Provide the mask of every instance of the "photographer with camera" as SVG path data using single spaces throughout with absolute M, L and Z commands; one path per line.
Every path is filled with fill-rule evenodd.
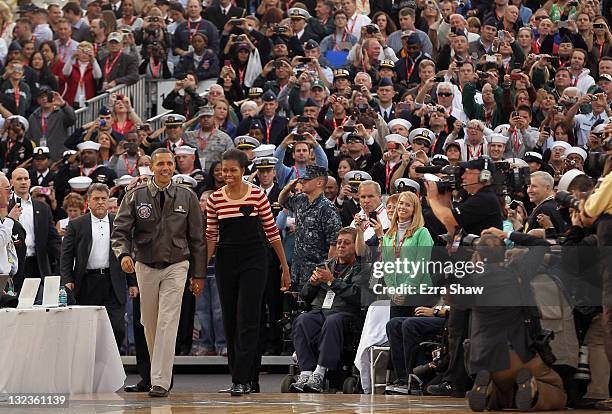
M 446 228 L 449 235 L 453 236 L 455 240 L 460 239 L 461 234 L 479 234 L 485 229 L 492 227 L 503 229 L 503 212 L 493 185 L 493 175 L 495 171 L 495 165 L 488 156 L 480 156 L 475 159 L 460 163 L 459 167 L 463 172 L 459 181 L 460 189 L 467 194 L 459 203 L 452 203 L 451 192 L 443 187 L 444 193 L 438 190 L 438 183 L 426 180 L 425 185 L 427 193 L 426 198 L 434 214 Z M 430 394 L 437 395 L 464 396 L 467 378 L 463 361 L 463 340 L 468 336 L 469 311 L 453 305 L 453 311 L 450 315 L 448 327 L 449 333 L 449 366 L 443 376 L 441 384 L 428 386 L 427 390 Z
M 314 151 L 316 165 L 320 166 L 327 169 L 328 163 L 327 157 L 321 146 L 309 132 L 299 133 L 295 132 L 288 135 L 274 152 L 274 156 L 278 160 L 276 164 L 276 175 L 279 186 L 284 187 L 293 179 L 298 179 L 304 175 L 306 171 L 306 167 L 309 162 L 311 151 Z M 285 153 L 289 146 L 292 146 L 292 156 L 295 163 L 291 168 L 283 163 L 285 157 Z
M 59 93 L 53 91 L 47 87 L 40 87 L 37 99 L 39 106 L 30 116 L 28 120 L 29 127 L 26 133 L 26 137 L 32 141 L 38 146 L 45 146 L 49 148 L 50 152 L 50 158 L 55 161 L 61 158 L 63 152 L 67 149 L 63 143 L 68 135 L 68 128 L 75 124 L 76 116 L 73 108 L 63 99 Z
M 187 119 L 192 119 L 198 111 L 200 107 L 206 105 L 207 101 L 197 93 L 198 79 L 194 72 L 187 72 L 182 79 L 180 78 L 176 81 L 174 89 L 165 97 L 162 103 L 163 108 L 171 110 L 176 113 L 185 115 Z
M 576 145 L 581 146 L 585 145 L 588 141 L 589 134 L 594 124 L 599 121 L 606 121 L 608 118 L 607 109 L 608 107 L 605 93 L 599 93 L 597 94 L 586 94 L 580 97 L 572 107 L 566 113 L 565 121 L 570 125 L 575 126 L 576 136 Z M 590 104 L 592 111 L 583 115 L 578 113 L 581 107 Z
M 4 129 L 6 135 L 0 143 L 0 153 L 5 155 L 0 158 L 0 168 L 2 172 L 8 176 L 22 163 L 32 157 L 33 151 L 36 145 L 30 140 L 26 138 L 26 133 L 29 125 L 27 120 L 21 116 L 14 115 L 7 118 L 5 122 Z
M 167 47 L 164 42 L 156 41 L 145 42 L 142 49 L 143 59 L 139 67 L 139 74 L 144 75 L 149 79 L 169 79 L 173 77 L 173 73 L 175 70 L 174 64 L 169 60 L 166 54 Z M 175 72 L 175 77 L 179 78 L 176 74 Z
M 498 228 L 486 229 L 476 244 L 472 261 L 483 263 L 484 272 L 474 276 L 474 283 L 483 287 L 484 295 L 478 296 L 472 309 L 469 348 L 469 372 L 476 375 L 473 388 L 467 394 L 469 406 L 474 411 L 509 409 L 515 407 L 520 411 L 540 411 L 561 409 L 565 407 L 566 397 L 561 378 L 550 366 L 551 348 L 544 342 L 543 346 L 538 345 L 538 339 L 545 331 L 541 330 L 539 320 L 526 306 L 534 302 L 529 284 L 543 260 L 548 244 L 544 239 L 531 240 L 529 249 L 523 254 L 518 253 L 506 263 L 504 239 L 509 239 L 517 244 L 521 243 L 523 235 L 513 232 L 509 235 Z M 520 302 L 514 306 L 503 306 L 495 304 L 509 304 L 515 300 Z

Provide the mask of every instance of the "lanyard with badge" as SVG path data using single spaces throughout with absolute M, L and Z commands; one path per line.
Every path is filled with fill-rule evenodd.
M 44 112 L 41 111 L 41 131 L 42 135 L 40 141 L 40 146 L 47 146 L 47 132 L 48 126 L 47 124 L 48 122 L 44 113 Z

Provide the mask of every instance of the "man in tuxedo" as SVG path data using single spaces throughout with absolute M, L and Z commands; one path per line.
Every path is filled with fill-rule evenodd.
M 225 25 L 230 19 L 243 18 L 245 17 L 246 13 L 245 9 L 232 5 L 231 0 L 219 0 L 218 3 L 207 7 L 203 14 L 204 19 L 208 20 L 214 24 L 220 32 L 223 31 Z
M 135 83 L 139 80 L 138 67 L 138 62 L 136 58 L 127 53 L 123 53 L 122 49 L 123 39 L 123 34 L 118 32 L 114 32 L 108 35 L 107 45 L 109 53 L 106 57 L 100 59 L 100 66 L 102 70 L 103 78 L 103 89 L 108 90 L 120 84 L 130 85 Z
M 30 181 L 36 186 L 48 187 L 52 187 L 55 176 L 55 172 L 52 172 L 49 168 L 49 147 L 35 147 L 32 158 L 32 166 L 29 172 Z
M 60 255 L 61 239 L 54 224 L 52 211 L 47 204 L 32 199 L 29 192 L 31 183 L 28 171 L 22 168 L 16 168 L 11 175 L 11 183 L 14 192 L 10 203 L 11 207 L 15 204 L 20 204 L 22 208 L 22 214 L 19 221 L 25 230 L 26 234 L 25 238 L 26 252 L 23 268 L 23 274 L 28 277 L 43 277 L 55 274 L 56 262 Z M 20 263 L 20 272 L 22 267 Z
M 87 198 L 90 212 L 69 222 L 62 243 L 60 272 L 63 284 L 73 291 L 77 305 L 92 305 L 105 306 L 108 314 L 118 347 L 122 344 L 125 333 L 124 320 L 126 293 L 126 286 L 129 286 L 129 295 L 133 298 L 138 295 L 138 288 L 134 275 L 128 275 L 126 284 L 126 275 L 121 269 L 116 257 L 112 251 L 110 237 L 112 229 L 114 216 L 108 214 L 108 202 L 110 190 L 104 183 L 94 183 L 88 189 Z

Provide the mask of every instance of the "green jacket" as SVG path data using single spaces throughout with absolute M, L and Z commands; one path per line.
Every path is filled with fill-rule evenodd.
M 416 264 L 421 263 L 415 272 L 408 270 L 408 272 L 384 272 L 384 279 L 386 287 L 399 287 L 403 284 L 407 286 L 417 286 L 421 284 L 431 286 L 432 282 L 429 273 L 425 267 L 430 260 L 432 249 L 434 242 L 429 232 L 426 227 L 421 227 L 410 237 L 405 239 L 399 251 L 399 257 L 401 263 Z M 382 262 L 396 262 L 397 258 L 393 244 L 396 237 L 392 237 L 385 235 L 382 242 Z M 400 244 L 398 239 L 395 244 Z
M 485 110 L 484 105 L 476 103 L 475 99 L 476 91 L 476 84 L 469 82 L 464 85 L 462 96 L 463 109 L 469 119 L 478 119 L 485 122 Z M 504 112 L 502 103 L 503 101 L 503 96 L 504 92 L 502 88 L 498 86 L 493 91 L 496 104 L 495 110 L 493 110 L 490 128 L 492 129 L 498 126 L 498 125 L 506 123 L 508 116 Z

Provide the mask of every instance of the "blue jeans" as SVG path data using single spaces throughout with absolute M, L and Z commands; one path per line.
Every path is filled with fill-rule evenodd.
M 201 326 L 201 339 L 195 342 L 207 350 L 215 350 L 219 353 L 226 345 L 225 334 L 224 332 L 221 307 L 215 276 L 206 276 L 205 285 L 202 294 L 196 298 L 196 314 Z

